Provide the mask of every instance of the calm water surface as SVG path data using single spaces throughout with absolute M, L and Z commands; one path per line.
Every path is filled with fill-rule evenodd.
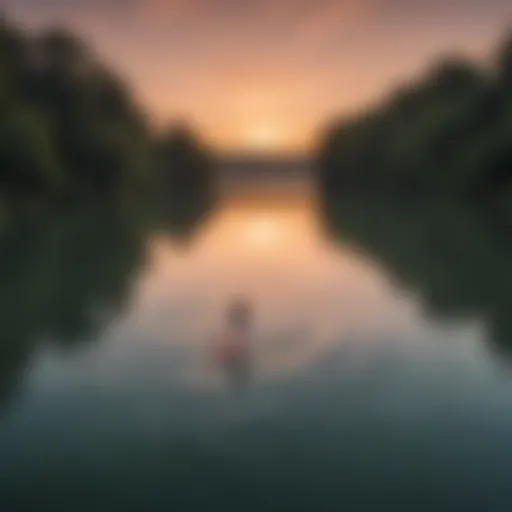
M 512 377 L 509 354 L 512 350 L 512 247 L 505 234 L 471 212 L 444 205 L 382 205 L 335 199 L 321 202 L 304 179 L 280 183 L 222 184 L 219 202 L 206 213 L 184 197 L 158 216 L 93 210 L 6 226 L 0 240 L 0 511 L 14 511 L 224 511 L 303 510 L 505 511 L 512 509 Z M 256 315 L 251 368 L 241 379 L 213 357 L 229 303 L 239 295 L 250 299 Z

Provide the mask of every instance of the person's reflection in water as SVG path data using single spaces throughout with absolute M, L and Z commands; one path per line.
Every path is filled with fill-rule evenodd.
M 251 371 L 251 343 L 253 324 L 253 319 L 252 310 L 248 302 L 241 300 L 237 300 L 228 310 L 226 331 L 220 341 L 218 348 L 217 358 L 223 369 L 231 385 L 237 389 L 245 387 L 249 379 Z

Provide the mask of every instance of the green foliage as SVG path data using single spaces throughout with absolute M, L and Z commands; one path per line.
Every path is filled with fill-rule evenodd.
M 57 191 L 61 181 L 61 167 L 52 141 L 49 135 L 48 125 L 42 116 L 38 115 L 35 111 L 21 107 L 12 109 L 4 114 L 0 127 L 0 182 L 7 191 L 17 194 L 33 194 L 42 191 Z
M 512 88 L 511 90 L 512 82 L 512 33 L 510 33 L 505 39 L 499 49 L 497 61 L 498 61 L 498 67 L 500 78 L 503 83 L 507 85 L 507 92 L 509 96 L 512 96 Z
M 501 200 L 508 195 L 512 200 L 512 39 L 503 45 L 499 52 L 498 63 L 494 70 L 481 69 L 472 63 L 459 58 L 446 59 L 436 66 L 420 81 L 400 90 L 376 109 L 352 119 L 339 122 L 329 129 L 320 150 L 321 182 L 326 190 L 361 190 L 382 193 L 430 194 L 471 198 Z
M 179 190 L 187 193 L 198 191 L 202 194 L 210 194 L 212 190 L 212 170 L 210 164 L 211 158 L 207 150 L 199 143 L 190 130 L 184 127 L 174 127 L 168 130 L 155 141 L 155 155 L 159 177 L 158 182 L 162 184 L 166 193 L 173 190 Z
M 206 156 L 190 133 L 175 133 L 156 144 L 159 155 L 153 155 L 153 144 L 147 121 L 133 100 L 128 88 L 120 78 L 96 59 L 85 43 L 67 30 L 59 28 L 46 31 L 37 37 L 26 34 L 11 24 L 0 20 L 0 194 L 9 197 L 29 194 L 33 197 L 90 198 L 115 198 L 138 195 L 151 188 L 151 181 L 161 177 L 166 187 L 170 180 L 177 186 L 184 184 L 205 187 L 210 182 Z M 155 172 L 154 165 L 156 159 L 160 169 L 172 168 L 172 172 Z M 161 185 L 153 183 L 153 188 L 162 189 Z

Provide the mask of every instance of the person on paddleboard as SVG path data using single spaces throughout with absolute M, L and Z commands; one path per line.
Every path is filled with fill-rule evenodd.
M 227 314 L 225 330 L 219 342 L 217 353 L 217 358 L 224 368 L 229 377 L 238 384 L 247 379 L 249 371 L 251 346 L 253 326 L 253 318 L 252 309 L 249 303 L 244 300 L 236 300 L 229 308 Z

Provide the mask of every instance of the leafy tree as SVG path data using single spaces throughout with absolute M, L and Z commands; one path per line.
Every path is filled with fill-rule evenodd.
M 0 187 L 8 196 L 28 194 L 50 198 L 58 194 L 70 198 L 93 197 L 114 198 L 140 195 L 141 191 L 150 189 L 152 180 L 163 179 L 167 186 L 199 187 L 208 188 L 210 180 L 207 155 L 189 132 L 177 130 L 162 137 L 154 146 L 147 120 L 133 99 L 128 87 L 120 77 L 96 58 L 85 42 L 65 28 L 54 28 L 37 35 L 28 35 L 3 19 L 0 23 Z M 156 172 L 155 165 L 158 161 L 167 172 Z
M 512 197 L 512 42 L 508 40 L 500 49 L 496 73 L 479 67 L 467 60 L 455 57 L 444 59 L 430 70 L 421 80 L 402 88 L 376 108 L 352 119 L 338 121 L 328 130 L 320 150 L 319 160 L 321 169 L 320 180 L 325 191 L 339 189 L 381 193 L 444 195 L 455 197 L 503 202 L 503 197 Z
M 179 126 L 170 128 L 155 141 L 155 152 L 160 180 L 168 189 L 174 189 L 193 192 L 193 190 L 211 192 L 212 182 L 212 171 L 210 167 L 210 157 L 207 151 L 197 139 L 188 127 Z
M 512 96 L 512 31 L 504 40 L 498 51 L 498 57 L 497 61 L 498 69 L 499 76 L 502 81 L 503 86 L 506 90 L 509 96 Z
M 32 110 L 25 108 L 14 108 L 3 116 L 0 126 L 0 184 L 3 188 L 16 194 L 34 194 L 40 191 L 56 191 L 62 180 L 60 163 L 54 146 L 49 134 L 48 126 L 44 118 Z

